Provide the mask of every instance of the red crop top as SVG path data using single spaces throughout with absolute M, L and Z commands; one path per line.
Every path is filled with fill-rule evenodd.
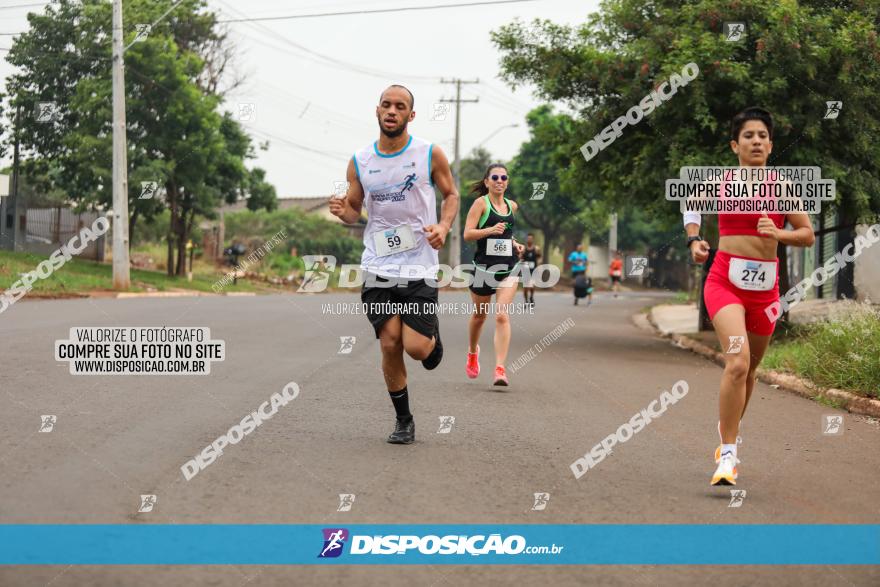
M 718 223 L 719 229 L 719 236 L 738 235 L 761 236 L 757 230 L 757 226 L 759 219 L 763 216 L 762 214 L 726 213 L 719 213 Z M 785 214 L 768 214 L 767 216 L 773 221 L 777 228 L 782 229 L 785 224 Z
M 757 225 L 759 220 L 764 215 L 759 213 L 754 214 L 748 213 L 718 213 L 719 236 L 747 235 L 750 236 L 761 236 L 757 230 Z M 786 215 L 777 213 L 771 213 L 766 215 L 773 221 L 777 228 L 781 229 L 784 227 Z M 725 182 L 722 182 L 721 190 L 723 191 Z

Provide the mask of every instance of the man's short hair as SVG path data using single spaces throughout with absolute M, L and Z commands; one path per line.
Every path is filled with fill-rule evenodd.
M 404 86 L 399 84 L 391 84 L 386 90 L 392 88 L 400 88 L 404 90 L 409 94 L 410 98 L 410 105 L 412 111 L 414 108 L 414 96 L 410 90 Z M 381 96 L 380 94 L 380 102 L 384 94 L 384 90 Z

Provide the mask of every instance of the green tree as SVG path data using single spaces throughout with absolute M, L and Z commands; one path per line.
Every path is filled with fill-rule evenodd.
M 459 184 L 460 203 L 459 212 L 462 231 L 464 230 L 467 215 L 473 203 L 476 199 L 476 195 L 470 193 L 472 185 L 483 178 L 487 167 L 492 163 L 496 162 L 489 151 L 483 147 L 476 147 L 466 156 L 462 158 L 460 173 L 461 177 Z M 475 250 L 475 245 L 471 242 L 467 242 L 461 239 L 461 259 L 463 263 L 469 263 L 473 257 Z
M 225 36 L 203 0 L 184 0 L 151 30 L 148 36 L 135 43 L 135 23 L 153 23 L 172 5 L 170 1 L 133 0 L 125 3 L 126 81 L 130 228 L 132 232 L 140 216 L 149 220 L 166 208 L 170 210 L 168 233 L 168 274 L 184 274 L 186 247 L 197 215 L 212 217 L 218 205 L 244 197 L 259 205 L 272 206 L 274 192 L 261 171 L 245 169 L 245 160 L 254 156 L 250 139 L 229 115 L 220 115 L 222 73 L 230 55 Z M 16 38 L 7 59 L 20 70 L 7 81 L 9 112 L 20 110 L 28 114 L 17 121 L 25 174 L 44 182 L 44 190 L 63 189 L 78 203 L 107 207 L 111 205 L 112 120 L 111 97 L 111 4 L 97 0 L 60 0 L 48 6 L 44 14 L 29 14 L 30 30 Z M 164 189 L 164 198 L 140 199 L 142 181 L 157 181 Z M 47 123 L 31 115 L 39 102 L 54 102 L 57 114 Z
M 520 206 L 520 214 L 529 226 L 539 229 L 544 234 L 544 248 L 549 252 L 554 246 L 566 250 L 581 242 L 586 233 L 603 229 L 607 224 L 607 212 L 597 196 L 595 188 L 588 184 L 579 184 L 568 175 L 567 171 L 571 166 L 577 152 L 573 154 L 568 148 L 567 138 L 572 132 L 573 121 L 568 115 L 555 113 L 550 105 L 542 105 L 529 112 L 526 119 L 530 132 L 530 139 L 522 144 L 518 153 L 511 162 L 511 193 L 515 195 Z M 547 191 L 542 199 L 531 200 L 535 183 L 548 183 Z
M 273 250 L 273 255 L 286 254 L 295 246 L 298 255 L 334 255 L 339 263 L 355 263 L 360 260 L 362 242 L 349 234 L 346 228 L 338 222 L 328 220 L 317 215 L 307 213 L 295 208 L 282 210 L 253 212 L 249 211 L 242 211 L 226 214 L 224 218 L 227 238 L 233 242 L 247 243 L 250 249 L 255 249 L 282 230 L 288 236 L 284 246 L 280 245 Z
M 247 200 L 247 208 L 253 212 L 262 208 L 270 212 L 276 209 L 278 205 L 276 191 L 274 186 L 265 180 L 265 170 L 257 168 L 249 172 L 248 179 L 247 189 L 249 196 Z
M 866 0 L 828 2 L 817 0 L 766 2 L 762 0 L 711 0 L 674 1 L 605 0 L 600 11 L 581 26 L 569 27 L 542 20 L 529 25 L 516 21 L 491 34 L 502 55 L 502 76 L 512 85 L 531 83 L 543 99 L 565 103 L 576 114 L 576 122 L 565 138 L 573 155 L 585 143 L 689 62 L 699 65 L 700 75 L 635 126 L 627 126 L 613 144 L 588 161 L 576 156 L 566 175 L 584 185 L 596 185 L 604 198 L 615 207 L 662 202 L 665 178 L 677 177 L 680 166 L 735 164 L 728 146 L 730 118 L 745 107 L 758 104 L 773 112 L 777 125 L 770 165 L 820 165 L 824 176 L 837 180 L 837 207 L 845 242 L 858 221 L 871 221 L 880 215 L 880 112 L 875 97 L 880 91 L 879 3 Z M 746 39 L 729 43 L 723 34 L 723 23 L 747 22 Z M 838 119 L 825 119 L 826 101 L 841 100 L 844 108 Z M 840 274 L 844 292 L 852 282 L 851 263 Z M 669 202 L 665 214 L 677 216 L 677 208 Z M 781 287 L 788 288 L 784 261 Z

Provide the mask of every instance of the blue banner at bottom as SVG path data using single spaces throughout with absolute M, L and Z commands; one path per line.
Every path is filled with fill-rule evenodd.
M 359 525 L 332 526 L 316 525 L 0 525 L 0 565 L 178 565 L 437 564 L 647 565 L 880 565 L 880 525 Z

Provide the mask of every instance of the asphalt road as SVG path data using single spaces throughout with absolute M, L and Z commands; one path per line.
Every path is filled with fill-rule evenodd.
M 322 304 L 353 304 L 359 298 L 345 294 L 157 299 L 22 301 L 0 316 L 0 425 L 0 523 L 179 523 L 404 524 L 805 523 L 880 523 L 880 430 L 876 424 L 759 383 L 745 421 L 738 488 L 748 492 L 740 508 L 729 508 L 730 489 L 711 488 L 720 368 L 633 325 L 631 315 L 663 298 L 662 294 L 630 293 L 616 299 L 601 293 L 592 306 L 574 306 L 564 293 L 539 293 L 534 315 L 514 315 L 510 363 L 569 318 L 574 325 L 512 375 L 508 389 L 491 387 L 493 323 L 484 329 L 482 373 L 477 381 L 465 378 L 466 314 L 441 316 L 446 358 L 433 373 L 408 359 L 409 385 L 418 441 L 409 447 L 386 444 L 394 416 L 379 370 L 379 347 L 364 316 L 322 314 Z M 880 569 L 875 567 L 567 566 L 368 566 L 78 567 L 0 567 L 0 585 L 416 585 L 584 585 L 880 585 Z M 227 359 L 212 366 L 210 376 L 74 376 L 53 355 L 54 342 L 81 326 L 208 326 L 214 339 L 225 340 Z M 179 467 L 292 380 L 300 386 L 301 395 L 188 482 Z M 568 466 L 679 380 L 686 380 L 690 393 L 578 480 Z M 835 413 L 845 416 L 843 435 L 822 435 L 822 416 Z M 139 514 L 140 494 L 157 495 L 154 511 Z M 546 510 L 532 511 L 535 492 L 551 493 Z M 58 416 L 52 433 L 38 433 L 43 414 Z M 339 494 L 357 495 L 350 511 L 338 512 Z M 357 337 L 351 354 L 339 354 L 341 337 Z M 443 415 L 455 417 L 450 433 L 438 433 Z M 467 302 L 463 294 L 443 293 L 441 302 Z M 718 549 L 738 548 L 719 534 Z

